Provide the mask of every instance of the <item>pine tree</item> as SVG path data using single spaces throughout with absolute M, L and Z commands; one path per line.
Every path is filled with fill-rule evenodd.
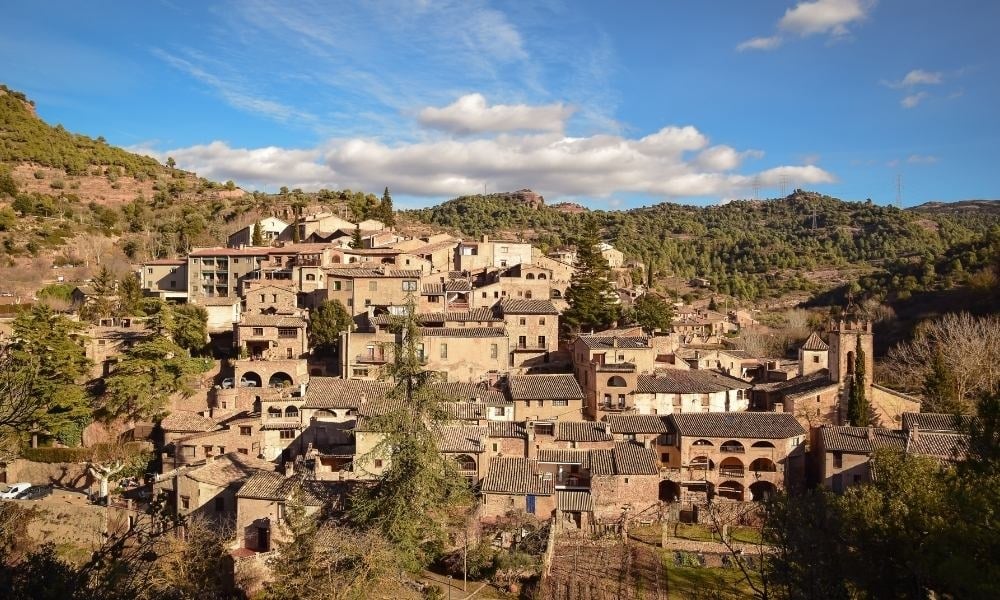
M 458 472 L 456 463 L 439 452 L 440 429 L 449 417 L 432 385 L 435 374 L 424 369 L 419 324 L 415 314 L 415 301 L 410 298 L 407 315 L 393 318 L 392 329 L 397 337 L 393 362 L 388 365 L 387 373 L 396 384 L 388 396 L 387 412 L 368 419 L 368 429 L 382 433 L 382 441 L 361 461 L 388 460 L 388 466 L 371 485 L 359 488 L 352 498 L 351 518 L 358 525 L 379 530 L 395 548 L 401 565 L 415 572 L 435 559 L 447 540 L 446 522 L 454 512 L 466 506 L 469 499 L 468 486 Z
M 352 319 L 347 310 L 339 300 L 329 300 L 323 302 L 310 312 L 308 332 L 309 332 L 309 342 L 314 356 L 329 356 L 334 354 L 339 346 L 340 337 L 341 333 L 348 330 L 352 324 Z
M 922 386 L 923 403 L 920 408 L 926 412 L 943 412 L 956 414 L 962 412 L 961 403 L 958 402 L 956 384 L 954 376 L 948 368 L 942 351 L 938 350 L 930 366 L 930 370 L 925 377 Z
M 573 276 L 566 297 L 570 307 L 563 315 L 563 320 L 575 333 L 585 329 L 603 329 L 612 324 L 619 316 L 620 309 L 616 302 L 616 292 L 610 280 L 611 274 L 610 268 L 598 249 L 599 241 L 597 223 L 590 219 L 584 227 L 583 235 L 577 244 L 577 259 Z
M 357 223 L 355 229 L 352 235 L 352 239 L 349 244 L 350 248 L 356 249 L 363 247 L 363 242 L 361 234 L 360 225 Z
M 252 236 L 251 245 L 257 247 L 264 245 L 262 226 L 259 218 L 253 225 L 253 229 Z
M 392 198 L 388 187 L 386 186 L 380 203 L 378 207 L 378 218 L 386 227 L 393 227 L 395 223 L 395 218 Z
M 294 215 L 292 227 L 293 227 L 292 235 L 292 239 L 293 243 L 300 243 L 300 229 L 299 223 L 301 214 L 301 210 L 297 207 L 293 206 L 293 215 Z
M 866 397 L 866 357 L 863 349 L 860 334 L 857 338 L 855 355 L 854 372 L 849 393 L 848 416 L 850 424 L 857 427 L 868 427 L 870 419 L 868 401 Z

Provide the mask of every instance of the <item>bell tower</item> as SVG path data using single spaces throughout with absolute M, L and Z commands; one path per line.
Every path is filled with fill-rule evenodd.
M 850 317 L 830 322 L 828 334 L 829 344 L 829 367 L 831 379 L 841 384 L 842 387 L 847 385 L 855 373 L 859 341 L 864 356 L 865 364 L 865 382 L 866 388 L 870 388 L 873 381 L 874 360 L 873 355 L 873 340 L 872 325 L 870 321 Z

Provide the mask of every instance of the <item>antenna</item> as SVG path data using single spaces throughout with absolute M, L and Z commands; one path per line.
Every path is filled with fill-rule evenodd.
M 902 198 L 903 182 L 901 173 L 897 173 L 896 178 L 896 196 L 895 203 L 897 208 L 902 209 Z
M 788 179 L 787 175 L 782 174 L 779 178 L 779 184 L 780 196 L 783 197 L 787 194 L 786 193 L 788 183 Z
M 816 201 L 814 200 L 812 204 L 812 228 L 814 231 L 817 227 L 817 218 Z
M 753 194 L 753 198 L 755 201 L 759 199 L 760 185 L 761 187 L 760 176 L 755 176 L 752 181 Z

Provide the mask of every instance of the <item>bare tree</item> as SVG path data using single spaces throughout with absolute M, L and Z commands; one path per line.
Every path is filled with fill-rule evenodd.
M 939 355 L 953 379 L 955 387 L 955 399 L 965 412 L 973 412 L 977 395 L 1000 392 L 1000 316 L 994 315 L 976 317 L 966 312 L 946 314 L 938 320 L 923 322 L 917 329 L 912 341 L 898 345 L 889 350 L 888 356 L 890 367 L 886 372 L 891 379 L 887 382 L 909 391 L 918 391 L 926 379 Z M 924 411 L 933 410 L 940 399 L 925 398 Z

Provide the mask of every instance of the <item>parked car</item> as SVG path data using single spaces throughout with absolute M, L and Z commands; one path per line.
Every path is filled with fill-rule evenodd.
M 30 483 L 20 482 L 21 483 L 7 484 L 0 484 L 0 499 L 15 499 L 22 493 L 32 487 Z
M 256 381 L 243 378 L 241 378 L 240 382 L 240 386 L 243 387 L 256 387 L 257 385 Z
M 28 489 L 20 493 L 17 497 L 18 499 L 31 500 L 40 499 L 52 494 L 53 490 L 50 486 L 42 485 L 28 487 Z
M 221 384 L 221 388 L 224 389 L 229 389 L 233 387 L 234 383 L 234 379 L 230 377 L 227 377 L 222 380 Z

